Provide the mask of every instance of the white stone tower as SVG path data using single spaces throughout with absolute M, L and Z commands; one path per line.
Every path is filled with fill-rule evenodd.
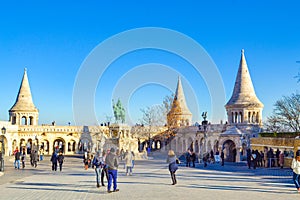
M 180 77 L 178 77 L 178 80 L 177 87 L 171 109 L 167 116 L 168 125 L 172 127 L 186 126 L 190 126 L 192 122 L 192 114 L 188 108 L 186 102 L 185 97 L 182 86 Z
M 239 67 L 232 96 L 228 102 L 225 106 L 227 113 L 228 118 L 228 122 L 230 125 L 239 124 L 253 124 L 262 125 L 262 110 L 264 106 L 257 97 L 253 86 L 244 54 L 244 49 L 241 52 L 241 58 Z
M 9 121 L 14 125 L 38 125 L 38 120 L 39 112 L 37 108 L 35 106 L 33 102 L 29 83 L 27 75 L 27 71 L 26 68 L 25 68 L 23 77 L 18 94 L 17 98 L 15 103 L 9 111 Z

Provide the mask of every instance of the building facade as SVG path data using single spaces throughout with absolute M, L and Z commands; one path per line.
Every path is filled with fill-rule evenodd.
M 168 115 L 179 116 L 172 118 L 179 119 L 178 122 L 170 120 L 176 127 L 175 134 L 172 134 L 171 139 L 167 138 L 168 142 L 162 142 L 165 146 L 163 150 L 173 149 L 180 155 L 189 149 L 193 151 L 201 158 L 206 153 L 215 152 L 223 150 L 225 155 L 225 160 L 233 162 L 245 159 L 246 157 L 246 149 L 250 147 L 250 139 L 258 136 L 262 126 L 262 113 L 263 105 L 256 96 L 243 50 L 242 49 L 241 54 L 240 62 L 232 95 L 225 107 L 227 114 L 228 121 L 224 124 L 215 124 L 205 123 L 193 125 L 182 122 L 187 121 L 192 117 L 186 105 L 184 94 L 181 84 L 180 78 L 177 85 L 176 94 L 179 94 L 181 101 L 176 101 L 176 95 L 174 99 L 172 109 Z M 164 140 L 164 138 L 157 137 L 157 140 Z M 175 109 L 173 108 L 185 108 L 183 109 Z
M 225 159 L 232 162 L 242 160 L 246 155 L 246 149 L 250 147 L 250 138 L 257 137 L 262 125 L 262 113 L 263 105 L 256 96 L 243 50 L 242 49 L 240 63 L 232 95 L 225 107 L 227 114 L 228 121 L 223 124 L 215 124 L 205 123 L 194 125 L 192 123 L 192 114 L 188 108 L 180 78 L 178 78 L 177 86 L 172 104 L 171 110 L 167 115 L 167 127 L 155 127 L 135 126 L 131 127 L 125 124 L 109 124 L 101 126 L 56 126 L 55 122 L 50 125 L 38 125 L 39 112 L 33 102 L 26 70 L 25 69 L 16 101 L 9 111 L 9 122 L 0 122 L 0 127 L 6 128 L 6 133 L 2 137 L 4 141 L 4 150 L 5 155 L 11 155 L 15 148 L 26 149 L 29 154 L 31 150 L 38 150 L 43 149 L 44 154 L 50 154 L 54 151 L 61 151 L 65 154 L 73 154 L 88 151 L 94 152 L 99 150 L 108 149 L 112 146 L 121 149 L 128 149 L 136 152 L 144 150 L 145 145 L 150 145 L 152 150 L 166 151 L 172 148 L 178 154 L 184 153 L 189 149 L 193 150 L 200 158 L 206 153 L 213 151 L 214 153 L 218 151 L 223 150 L 225 154 Z M 140 136 L 150 132 L 144 137 Z

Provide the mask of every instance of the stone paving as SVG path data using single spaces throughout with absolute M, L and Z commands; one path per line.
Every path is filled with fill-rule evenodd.
M 12 167 L 13 163 L 12 160 L 6 162 L 4 175 L 0 177 L 0 199 L 31 199 L 61 199 L 65 200 L 72 199 L 102 199 L 100 200 L 110 199 L 134 200 L 143 199 L 241 199 L 245 200 L 258 198 L 266 200 L 270 199 L 283 200 L 294 199 L 300 197 L 293 185 L 291 169 L 277 169 L 279 168 L 249 170 L 245 165 L 225 163 L 224 168 L 217 164 L 211 164 L 204 168 L 202 164 L 197 164 L 195 168 L 188 168 L 181 165 L 177 173 L 178 185 L 171 185 L 171 180 L 165 160 L 160 159 L 144 160 L 136 161 L 133 176 L 126 176 L 122 164 L 119 168 L 118 187 L 121 191 L 113 193 L 107 193 L 107 187 L 96 188 L 94 169 L 83 170 L 83 166 L 82 159 L 73 157 L 66 157 L 63 170 L 62 172 L 52 172 L 50 162 L 47 156 L 45 160 L 40 162 L 37 168 L 33 168 L 27 164 L 25 170 L 16 170 Z

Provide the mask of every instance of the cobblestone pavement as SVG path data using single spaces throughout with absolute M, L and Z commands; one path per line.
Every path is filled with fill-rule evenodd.
M 119 192 L 111 193 L 107 193 L 107 187 L 96 188 L 95 175 L 93 169 L 84 170 L 82 160 L 74 157 L 66 157 L 63 170 L 62 172 L 52 172 L 49 159 L 46 156 L 45 160 L 40 162 L 37 168 L 33 168 L 27 164 L 25 170 L 16 170 L 12 167 L 13 163 L 12 160 L 6 162 L 6 168 L 3 176 L 0 176 L 0 199 L 31 199 L 62 199 L 66 200 L 71 199 L 99 199 L 103 200 L 108 199 L 136 200 L 141 199 L 223 199 L 239 199 L 248 200 L 258 198 L 266 200 L 270 199 L 285 200 L 299 198 L 300 194 L 297 193 L 292 181 L 290 169 L 263 169 L 249 170 L 245 165 L 232 164 L 222 167 L 218 164 L 211 164 L 204 168 L 202 164 L 197 164 L 195 168 L 188 168 L 184 166 L 180 166 L 177 173 L 178 185 L 171 185 L 171 181 L 167 166 L 164 160 L 152 160 L 136 161 L 133 176 L 126 176 L 122 164 L 119 168 L 118 181 Z

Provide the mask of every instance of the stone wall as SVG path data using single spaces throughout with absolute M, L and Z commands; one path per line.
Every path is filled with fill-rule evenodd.
M 281 150 L 279 151 L 283 151 L 285 150 L 295 152 L 300 149 L 300 139 L 298 138 L 280 138 L 264 137 L 261 137 L 257 138 L 251 138 L 251 149 L 256 149 L 260 151 L 264 151 L 264 147 L 272 148 L 275 150 L 274 151 L 278 148 Z M 285 157 L 284 166 L 286 167 L 290 167 L 291 165 L 292 157 L 287 157 L 286 159 Z

